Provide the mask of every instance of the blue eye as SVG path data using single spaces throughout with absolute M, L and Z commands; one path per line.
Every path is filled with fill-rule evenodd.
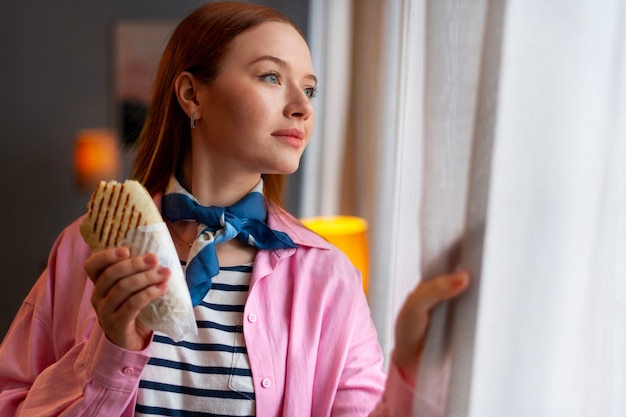
M 273 84 L 279 84 L 280 82 L 280 75 L 276 73 L 270 73 L 262 76 L 262 80 L 263 79 Z
M 312 88 L 308 88 L 304 89 L 305 95 L 310 99 L 315 97 L 318 93 L 318 87 L 310 87 Z

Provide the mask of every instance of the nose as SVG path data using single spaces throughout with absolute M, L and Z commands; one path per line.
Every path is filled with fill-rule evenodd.
M 298 87 L 294 87 L 288 94 L 287 103 L 284 110 L 285 117 L 292 117 L 301 118 L 305 120 L 309 119 L 313 114 L 314 110 L 311 102 L 311 98 L 307 96 L 303 90 Z

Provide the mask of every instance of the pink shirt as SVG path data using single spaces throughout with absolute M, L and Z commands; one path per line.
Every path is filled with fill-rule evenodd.
M 410 416 L 414 389 L 400 375 L 394 366 L 385 377 L 382 354 L 358 273 L 344 255 L 284 212 L 271 211 L 268 221 L 270 227 L 288 233 L 299 246 L 295 249 L 261 250 L 255 258 L 249 293 L 244 312 L 244 333 L 255 386 L 257 416 Z M 98 324 L 90 299 L 93 286 L 85 272 L 83 262 L 91 253 L 78 231 L 79 219 L 64 230 L 53 246 L 47 267 L 25 300 L 0 347 L 0 416 L 17 416 L 133 416 L 136 395 L 141 373 L 150 356 L 150 347 L 140 352 L 124 350 L 109 341 Z

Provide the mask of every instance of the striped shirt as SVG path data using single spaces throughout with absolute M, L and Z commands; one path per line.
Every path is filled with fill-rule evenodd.
M 192 335 L 177 343 L 162 334 L 155 333 L 151 347 L 151 358 L 142 374 L 139 388 L 135 415 L 139 417 L 150 416 L 171 416 L 190 417 L 255 416 L 255 397 L 250 367 L 243 334 L 243 312 L 249 288 L 252 268 L 250 264 L 236 267 L 220 267 L 220 274 L 213 277 L 211 289 L 200 304 L 194 308 L 198 329 L 198 336 Z

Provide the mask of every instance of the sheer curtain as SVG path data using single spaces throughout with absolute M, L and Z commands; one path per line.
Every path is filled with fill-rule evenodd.
M 418 379 L 415 416 L 626 416 L 626 198 L 626 2 L 618 0 L 507 0 L 413 0 L 383 1 L 311 0 L 312 49 L 325 98 L 318 102 L 318 130 L 305 164 L 303 199 L 310 214 L 357 214 L 370 221 L 371 256 L 369 301 L 385 354 L 391 353 L 393 320 L 407 293 L 419 280 L 461 266 L 471 271 L 474 283 L 465 297 L 435 309 Z
M 348 126 L 350 81 L 351 75 L 350 52 L 352 40 L 351 26 L 352 18 L 351 1 L 310 1 L 310 31 L 308 39 L 322 94 L 314 102 L 316 117 L 316 127 L 304 157 L 301 181 L 301 191 L 300 217 L 337 214 L 340 199 L 341 181 L 337 181 L 341 176 L 345 153 L 344 143 Z
M 452 406 L 447 414 L 489 416 L 505 413 L 510 416 L 626 416 L 624 350 L 626 322 L 623 287 L 626 280 L 626 175 L 626 133 L 624 126 L 626 115 L 626 3 L 615 0 L 552 2 L 508 1 L 505 15 L 493 161 L 474 351 L 474 363 L 467 403 L 458 414 Z M 463 390 L 454 390 L 451 397 L 457 396 Z M 454 406 L 459 399 L 448 402 Z

